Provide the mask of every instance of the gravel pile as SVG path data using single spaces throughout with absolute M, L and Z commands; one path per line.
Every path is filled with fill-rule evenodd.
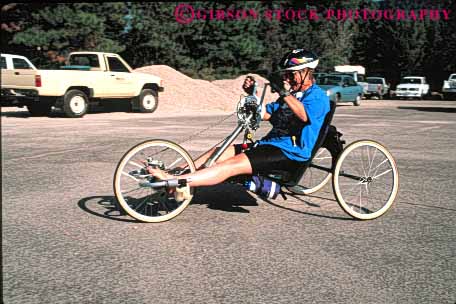
M 155 75 L 162 78 L 164 82 L 165 91 L 159 94 L 159 105 L 156 111 L 159 114 L 184 114 L 188 112 L 215 113 L 233 113 L 243 91 L 241 87 L 246 75 L 240 76 L 235 79 L 217 80 L 212 82 L 199 79 L 193 79 L 178 71 L 166 65 L 154 65 L 139 68 L 134 70 L 138 72 Z M 251 74 L 256 78 L 260 89 L 258 94 L 262 94 L 262 88 L 266 80 L 259 75 Z M 267 91 L 265 101 L 268 102 L 275 100 L 278 96 Z

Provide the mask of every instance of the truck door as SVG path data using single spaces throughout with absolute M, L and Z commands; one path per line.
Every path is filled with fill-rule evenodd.
M 36 72 L 30 65 L 27 61 L 21 58 L 5 58 L 3 55 L 1 58 L 1 82 L 2 86 L 28 88 L 35 88 L 35 76 Z
M 108 82 L 110 86 L 107 93 L 111 97 L 132 97 L 134 93 L 133 82 L 133 78 L 128 68 L 123 64 L 121 60 L 114 56 L 106 56 L 108 67 Z
M 12 61 L 13 65 L 12 78 L 11 78 L 16 85 L 22 87 L 31 87 L 31 88 L 35 86 L 35 79 L 36 71 L 31 67 L 27 61 L 21 58 L 14 58 L 13 56 Z

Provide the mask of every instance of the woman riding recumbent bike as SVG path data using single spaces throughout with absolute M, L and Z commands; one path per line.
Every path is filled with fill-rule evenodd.
M 332 101 L 330 109 L 325 118 L 310 159 L 293 170 L 272 170 L 266 175 L 249 177 L 246 181 L 243 176 L 231 178 L 227 181 L 246 182 L 247 188 L 253 190 L 260 195 L 274 197 L 284 188 L 296 195 L 305 195 L 318 191 L 332 179 L 333 191 L 337 201 L 344 211 L 356 219 L 365 220 L 377 218 L 385 213 L 392 205 L 398 190 L 398 172 L 394 159 L 387 149 L 379 143 L 371 140 L 362 140 L 354 142 L 344 148 L 340 133 L 331 123 L 336 106 Z M 114 177 L 114 192 L 120 207 L 129 215 L 138 220 L 146 222 L 162 222 L 173 218 L 178 215 L 190 204 L 195 189 L 189 186 L 186 179 L 180 179 L 179 176 L 197 171 L 196 166 L 188 152 L 176 143 L 167 140 L 153 139 L 141 143 L 130 149 L 122 158 L 117 166 Z M 256 96 L 255 90 L 249 95 L 242 98 L 237 105 L 238 126 L 209 157 L 202 167 L 210 167 L 215 163 L 242 132 L 244 132 L 243 145 L 247 146 L 247 142 L 253 143 L 253 134 L 259 128 L 264 97 L 268 84 L 266 84 L 260 101 Z M 176 178 L 160 181 L 146 170 L 148 166 L 162 170 Z

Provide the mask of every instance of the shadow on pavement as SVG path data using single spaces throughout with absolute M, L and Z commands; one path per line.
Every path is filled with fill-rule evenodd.
M 414 110 L 428 112 L 433 112 L 452 113 L 456 113 L 456 108 L 450 107 L 419 107 L 403 106 L 399 106 L 398 109 L 407 110 Z
M 225 211 L 226 212 L 234 212 L 249 213 L 250 211 L 240 206 L 258 206 L 256 200 L 251 196 L 240 186 L 223 184 L 212 187 L 206 187 L 198 188 L 190 205 L 198 204 L 201 205 L 206 205 L 209 209 Z M 131 218 L 119 207 L 115 196 L 103 195 L 98 196 L 92 196 L 83 198 L 77 202 L 80 209 L 93 215 L 104 218 L 118 221 L 127 222 L 139 223 L 140 221 Z
M 231 212 L 247 213 L 251 212 L 242 206 L 258 206 L 258 199 L 278 208 L 298 213 L 317 217 L 344 220 L 353 220 L 355 219 L 344 217 L 332 216 L 293 209 L 293 208 L 276 203 L 262 197 L 251 194 L 240 185 L 234 184 L 222 184 L 214 186 L 198 188 L 190 205 L 206 205 L 210 209 Z M 139 223 L 139 221 L 129 217 L 118 205 L 115 197 L 107 195 L 93 196 L 83 198 L 78 201 L 78 206 L 84 211 L 96 216 L 117 221 L 126 222 Z M 316 208 L 322 208 L 317 204 L 304 199 L 306 196 L 302 196 L 286 193 L 286 195 L 311 207 Z M 315 196 L 308 196 L 328 200 L 335 200 L 323 197 Z
M 258 206 L 257 200 L 244 189 L 241 185 L 225 183 L 209 187 L 201 187 L 196 190 L 195 196 L 191 203 L 194 204 L 207 205 L 208 209 L 219 210 L 229 212 L 234 212 L 249 213 L 250 211 L 240 206 Z
M 139 223 L 139 221 L 131 218 L 123 218 L 128 215 L 119 209 L 117 205 L 116 198 L 113 196 L 92 196 L 79 200 L 78 205 L 81 209 L 93 215 L 100 217 L 118 221 Z
M 357 221 L 356 219 L 349 217 L 330 216 L 328 215 L 313 213 L 300 210 L 297 210 L 289 207 L 283 206 L 277 203 L 273 202 L 268 199 L 260 197 L 259 197 L 261 200 L 275 207 L 286 210 L 306 215 L 318 217 L 323 218 L 334 219 L 338 220 L 351 221 Z M 286 193 L 288 194 L 285 195 L 290 196 L 299 201 L 303 202 L 312 207 L 316 207 L 320 208 L 321 207 L 317 204 L 307 201 L 303 198 L 307 196 L 303 196 L 297 195 Z M 325 198 L 323 198 L 327 200 L 329 199 Z M 314 196 L 310 196 L 308 197 L 312 197 Z

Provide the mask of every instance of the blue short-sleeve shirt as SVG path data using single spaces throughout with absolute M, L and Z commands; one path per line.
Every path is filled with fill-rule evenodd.
M 292 160 L 299 161 L 305 161 L 310 159 L 313 147 L 314 147 L 326 115 L 330 111 L 329 99 L 323 90 L 315 84 L 303 92 L 292 93 L 304 106 L 309 121 L 306 123 L 302 122 L 291 110 L 285 102 L 279 100 L 266 105 L 266 110 L 271 116 L 270 122 L 273 126 L 272 130 L 264 137 L 258 141 L 258 145 L 272 145 L 281 149 L 286 157 Z

